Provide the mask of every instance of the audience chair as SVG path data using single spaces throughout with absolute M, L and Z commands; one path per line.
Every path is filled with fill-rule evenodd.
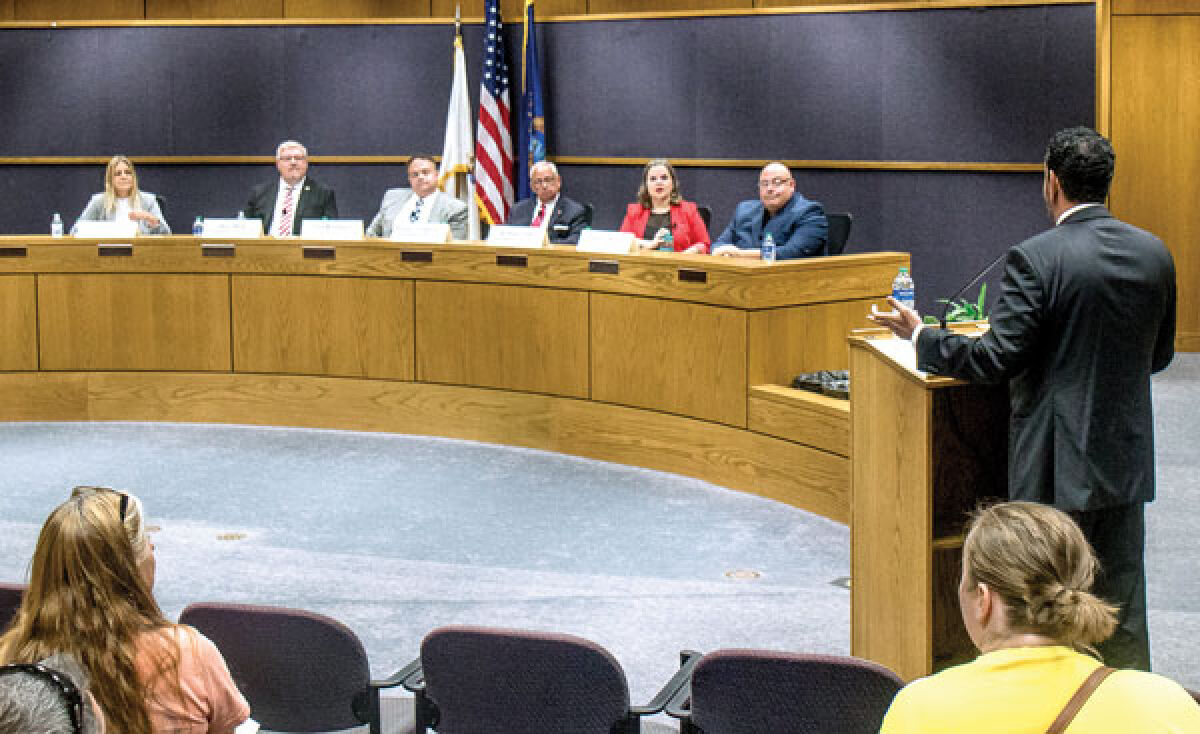
M 712 236 L 711 227 L 711 219 L 712 213 L 710 208 L 706 206 L 697 206 L 697 210 L 700 217 L 709 233 L 710 237 Z
M 594 211 L 594 205 L 589 202 L 583 204 L 584 212 L 584 223 L 585 228 L 592 227 Z
M 849 213 L 829 213 L 827 217 L 828 226 L 827 245 L 827 255 L 839 255 L 843 253 L 853 224 L 853 216 Z
M 251 706 L 251 716 L 266 730 L 293 732 L 323 732 L 367 725 L 371 734 L 381 734 L 380 689 L 398 685 L 411 670 L 402 671 L 387 680 L 371 681 L 366 653 L 358 637 L 349 628 L 330 617 L 295 609 L 234 604 L 198 603 L 189 605 L 180 616 L 180 623 L 193 626 L 211 640 L 223 654 L 234 680 Z
M 21 603 L 26 586 L 21 584 L 0 583 L 0 633 L 4 632 L 8 627 Z
M 448 626 L 433 630 L 422 640 L 420 659 L 409 666 L 411 673 L 403 685 L 415 693 L 415 734 L 422 734 L 430 727 L 441 734 L 461 734 L 469 732 L 536 732 L 540 734 L 634 734 L 641 731 L 640 717 L 662 712 L 667 700 L 687 680 L 682 670 L 645 706 L 631 706 L 626 679 L 620 665 L 606 650 L 590 641 L 569 635 L 484 627 Z
M 667 713 L 681 720 L 681 734 L 757 734 L 763 732 L 788 732 L 794 734 L 876 734 L 890 704 L 904 683 L 892 671 L 875 663 L 851 657 L 800 654 L 770 651 L 729 649 L 707 654 L 694 663 L 690 685 L 682 686 L 667 705 Z

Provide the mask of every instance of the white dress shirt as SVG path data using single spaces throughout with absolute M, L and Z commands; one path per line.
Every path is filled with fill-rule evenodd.
M 294 190 L 290 211 L 284 212 L 283 208 L 289 184 L 281 178 L 272 219 L 272 236 L 280 236 L 280 226 L 286 220 L 289 224 L 289 233 L 294 235 L 296 231 L 295 215 L 306 178 L 302 178 L 299 182 L 292 186 Z

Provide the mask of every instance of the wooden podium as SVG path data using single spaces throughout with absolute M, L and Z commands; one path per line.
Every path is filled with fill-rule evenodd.
M 967 514 L 982 498 L 1006 498 L 1008 406 L 1006 386 L 983 386 L 917 372 L 912 348 L 883 329 L 857 330 L 850 339 L 852 495 L 851 521 L 852 555 L 852 654 L 884 664 L 909 680 L 973 658 L 975 651 L 961 623 L 957 594 L 963 529 Z M 979 331 L 978 324 L 964 329 Z

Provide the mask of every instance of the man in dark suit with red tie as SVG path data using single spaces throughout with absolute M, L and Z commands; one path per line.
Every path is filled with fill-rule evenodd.
M 262 221 L 264 233 L 271 236 L 282 237 L 300 234 L 303 219 L 336 219 L 338 215 L 334 191 L 326 188 L 313 179 L 307 177 L 308 161 L 306 148 L 298 142 L 290 140 L 279 144 L 276 154 L 276 167 L 280 175 L 279 179 L 257 186 L 251 193 L 243 213 L 248 218 L 257 218 Z
M 990 317 L 990 329 L 977 339 L 921 324 L 917 313 L 891 301 L 895 311 L 872 316 L 899 336 L 913 339 L 920 370 L 980 382 L 1008 381 L 1010 399 L 1009 498 L 1050 504 L 1074 516 L 1096 551 L 1101 564 L 1095 593 L 1120 607 L 1118 630 L 1098 648 L 1108 665 L 1150 670 L 1144 571 L 1144 506 L 1156 494 L 1150 374 L 1165 368 L 1172 359 L 1176 316 L 1175 270 L 1172 257 L 1158 237 L 1115 219 L 1104 206 L 1114 170 L 1115 156 L 1109 141 L 1086 127 L 1057 132 L 1046 149 L 1043 196 L 1056 226 L 1009 250 L 1000 298 Z
M 513 226 L 536 226 L 544 229 L 550 242 L 556 244 L 576 244 L 583 229 L 591 225 L 590 216 L 585 207 L 573 200 L 560 194 L 561 178 L 555 165 L 548 161 L 540 161 L 532 166 L 530 172 L 530 183 L 535 195 L 515 204 L 506 224 Z

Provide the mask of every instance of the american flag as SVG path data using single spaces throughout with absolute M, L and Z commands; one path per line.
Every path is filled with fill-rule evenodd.
M 506 221 L 513 202 L 513 160 L 510 115 L 509 72 L 505 56 L 499 0 L 486 0 L 486 34 L 484 44 L 484 59 L 475 147 L 475 165 L 476 195 L 485 217 L 492 224 L 500 224 Z

